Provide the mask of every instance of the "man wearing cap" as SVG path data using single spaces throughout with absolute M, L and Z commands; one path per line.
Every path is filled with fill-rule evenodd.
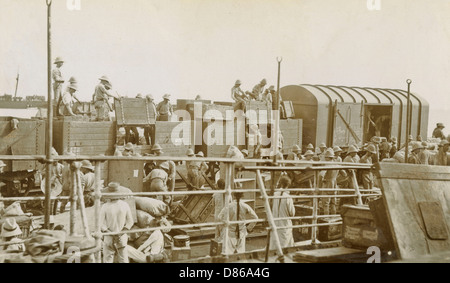
M 344 159 L 343 162 L 348 163 L 357 163 L 359 162 L 358 149 L 353 145 L 348 146 L 347 155 Z M 346 180 L 341 183 L 339 183 L 340 186 L 344 188 L 357 188 L 358 184 L 354 182 L 353 177 L 352 179 L 353 173 L 357 172 L 353 169 L 348 169 L 347 171 L 346 169 L 347 175 L 347 176 Z M 342 207 L 342 205 L 347 204 L 354 204 L 354 198 L 350 198 L 346 197 L 340 199 L 339 207 Z M 342 192 L 342 194 L 346 194 L 346 192 Z
M 263 101 L 262 99 L 262 95 L 264 91 L 264 88 L 267 83 L 266 79 L 262 79 L 261 82 L 254 86 L 254 87 L 251 94 L 253 98 L 257 101 Z
M 309 150 L 313 152 L 314 155 L 314 150 L 315 150 L 314 146 L 310 143 L 309 143 L 306 148 L 306 151 L 305 152 Z
M 434 160 L 433 164 L 435 165 L 442 166 L 448 166 L 449 164 L 448 156 L 447 153 L 449 149 L 450 145 L 450 143 L 446 140 L 441 140 L 441 142 L 440 142 L 437 154 L 434 156 Z
M 375 146 L 373 144 L 369 144 L 366 149 L 366 155 L 362 156 L 359 162 L 361 163 L 365 163 L 372 164 L 374 159 L 377 158 L 377 154 Z M 364 170 L 363 169 L 361 177 L 362 176 L 363 185 L 364 189 L 373 189 L 373 173 L 369 170 Z
M 135 156 L 140 157 L 141 155 L 139 153 L 135 152 L 135 146 L 130 142 L 129 142 L 124 146 L 124 150 L 122 152 L 122 156 Z
M 325 153 L 327 149 L 327 147 L 325 143 L 323 141 L 319 146 L 318 157 L 320 161 L 324 161 L 326 160 L 325 157 Z
M 391 140 L 391 148 L 389 152 L 389 156 L 392 157 L 394 156 L 398 149 L 397 140 L 397 138 L 396 137 L 392 137 Z
M 322 214 L 325 215 L 336 214 L 336 199 L 334 196 L 336 193 L 335 189 L 332 191 L 325 191 L 321 193 L 324 195 L 329 195 L 332 197 L 322 198 Z M 321 188 L 334 189 L 338 186 L 336 181 L 339 171 L 340 170 L 323 170 L 326 172 L 323 176 L 322 184 Z M 326 162 L 332 162 L 335 156 L 332 148 L 327 148 L 329 149 L 325 150 L 324 157 Z
M 416 141 L 415 140 L 412 144 L 412 147 L 410 155 L 408 157 L 408 163 L 413 164 L 422 164 L 421 160 L 419 156 L 423 149 L 423 148 L 422 144 Z
M 149 145 L 153 145 L 155 142 L 155 124 L 152 124 L 144 126 L 144 136 L 147 144 Z M 156 108 L 156 104 L 154 103 L 154 99 L 152 95 L 150 94 L 149 93 L 146 97 L 147 102 L 150 106 L 152 112 L 153 112 L 155 116 L 156 118 L 157 113 Z
M 187 169 L 187 176 L 189 184 L 193 187 L 189 189 L 200 189 L 201 187 L 204 183 L 204 179 L 201 173 L 202 169 L 206 164 L 206 169 L 207 167 L 206 162 L 204 166 L 204 162 L 200 161 L 190 161 L 186 163 Z M 199 151 L 195 156 L 198 157 L 203 157 L 203 152 Z M 194 157 L 194 155 L 193 156 L 189 150 L 188 155 L 190 157 Z
M 118 262 L 121 263 L 129 263 L 127 248 L 128 236 L 126 233 L 119 233 L 128 230 L 132 227 L 134 223 L 130 207 L 126 202 L 120 199 L 122 197 L 113 196 L 109 197 L 110 201 L 103 204 L 100 211 L 100 218 L 99 218 L 101 230 L 102 233 L 111 232 L 118 233 L 120 234 L 109 236 L 103 236 L 103 263 L 113 263 L 115 254 L 117 254 Z M 109 193 L 118 193 L 120 184 L 113 182 L 108 185 L 106 192 Z
M 275 89 L 273 85 L 272 85 L 267 89 L 266 89 L 262 95 L 262 100 L 266 102 L 271 107 L 272 107 L 273 97 L 272 97 L 275 93 Z
M 335 156 L 333 160 L 333 161 L 338 162 L 342 162 L 342 158 L 341 155 L 343 151 L 339 146 L 334 146 L 333 149 Z
M 168 190 L 167 184 L 169 177 L 168 173 L 170 168 L 168 162 L 163 162 L 155 168 L 145 177 L 143 181 L 144 185 L 144 192 L 167 192 Z M 164 195 L 166 196 L 157 196 L 157 200 L 158 199 L 168 204 L 172 201 L 170 196 Z
M 73 107 L 74 101 L 73 103 L 74 98 L 74 94 L 77 90 L 77 86 L 76 84 L 72 84 L 67 87 L 67 91 L 63 94 L 60 102 L 58 110 L 60 115 L 67 116 L 76 116 L 73 111 Z
M 81 180 L 82 190 L 83 188 L 84 202 L 86 207 L 89 207 L 94 205 L 94 199 L 95 201 L 93 194 L 95 190 L 95 169 L 94 167 L 89 160 L 84 160 L 81 162 L 81 166 L 80 170 L 82 173 Z
M 294 145 L 292 149 L 292 152 L 289 153 L 286 159 L 287 160 L 300 160 L 301 158 L 301 154 L 300 156 L 301 151 L 300 147 L 298 145 Z M 292 183 L 295 185 L 297 184 L 297 181 L 301 174 L 301 172 L 299 171 L 288 171 L 288 175 Z M 286 164 L 289 166 L 295 166 L 298 164 Z
M 109 91 L 111 84 L 107 76 L 103 76 L 99 78 L 100 82 L 95 88 L 95 91 L 93 97 L 94 105 L 97 112 L 97 121 L 109 121 L 109 111 L 113 111 L 112 107 L 109 102 L 109 97 L 114 97 Z
M 240 109 L 243 110 L 245 109 L 245 102 L 249 100 L 248 99 L 245 93 L 240 89 L 241 82 L 240 80 L 236 80 L 235 85 L 232 87 L 231 92 L 231 97 L 235 102 L 235 108 L 234 110 Z
M 243 194 L 242 192 L 233 192 L 234 201 L 230 204 L 226 205 L 219 214 L 218 217 L 221 221 L 243 221 L 247 220 L 258 219 L 258 216 L 252 208 L 246 203 L 241 201 Z M 227 255 L 238 253 L 245 253 L 246 237 L 249 232 L 251 232 L 256 224 L 256 222 L 251 222 L 246 225 L 246 223 L 242 223 L 234 224 L 230 225 L 228 231 L 228 240 L 226 244 L 222 241 L 223 243 L 223 253 Z M 228 220 L 227 217 L 227 211 L 228 213 Z M 222 230 L 222 234 L 225 232 Z
M 173 113 L 173 108 L 170 102 L 170 94 L 165 94 L 163 97 L 163 101 L 162 101 L 158 104 L 156 108 L 158 116 L 157 121 L 169 121 L 170 117 Z
M 434 138 L 440 138 L 441 140 L 445 140 L 446 138 L 443 132 L 443 129 L 446 127 L 442 124 L 444 123 L 438 123 L 437 122 L 436 127 L 433 131 L 432 136 Z
M 380 161 L 384 159 L 385 158 L 390 158 L 390 153 L 392 145 L 389 143 L 385 137 L 382 137 L 381 140 L 380 147 L 379 145 L 380 157 Z
M 61 96 L 62 88 L 64 82 L 64 78 L 62 76 L 61 71 L 60 69 L 64 62 L 62 58 L 61 57 L 57 57 L 54 62 L 55 65 L 56 63 L 56 68 L 52 70 L 53 88 L 54 98 L 57 103 L 57 106 L 59 106 Z

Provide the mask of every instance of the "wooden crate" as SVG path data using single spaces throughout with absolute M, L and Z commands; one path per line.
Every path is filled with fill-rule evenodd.
M 74 153 L 78 155 L 98 155 L 102 154 L 107 155 L 114 155 L 114 147 L 116 140 L 116 126 L 115 122 L 96 122 L 74 121 L 55 120 L 53 123 L 53 144 L 58 153 L 62 154 L 66 151 Z
M 159 144 L 163 148 L 164 156 L 176 156 L 180 157 L 182 156 L 186 156 L 186 152 L 188 148 L 190 148 L 193 143 L 193 133 L 194 125 L 192 121 L 184 125 L 183 135 L 188 135 L 188 141 L 183 140 L 184 136 L 176 137 L 173 136 L 174 129 L 181 126 L 181 123 L 187 123 L 176 121 L 175 122 L 169 121 L 157 121 L 155 127 L 155 143 Z M 179 145 L 176 143 L 182 143 Z
M 108 182 L 119 182 L 121 185 L 130 189 L 134 192 L 143 192 L 143 161 L 134 161 L 132 160 L 128 161 L 120 160 L 122 161 L 114 160 L 110 160 L 108 163 Z
M 367 248 L 371 246 L 376 246 L 380 248 L 385 246 L 385 240 L 381 231 L 376 225 L 372 213 L 367 205 L 361 206 L 347 205 L 343 205 L 341 209 L 341 214 L 343 218 L 343 238 L 342 242 L 343 246 L 351 248 Z
M 302 131 L 303 123 L 302 119 L 288 119 L 286 120 L 280 120 L 280 130 L 283 136 L 284 140 L 282 151 L 284 155 L 288 154 L 292 149 L 293 145 L 298 145 L 302 148 Z
M 246 107 L 247 123 L 252 124 L 264 124 L 271 123 L 272 117 L 272 104 L 267 104 L 266 102 L 256 101 L 250 101 L 245 104 Z
M 6 117 L 0 121 L 0 155 L 45 155 L 45 142 L 46 126 L 44 120 L 17 119 L 19 120 L 18 128 L 12 131 L 11 124 L 12 117 Z M 25 161 L 9 161 L 5 160 L 6 167 L 4 168 L 4 172 L 34 170 L 39 169 L 39 163 L 33 160 Z
M 213 196 L 210 194 L 200 195 L 189 195 L 184 198 L 174 211 L 174 221 L 181 223 L 199 223 L 204 222 L 206 218 L 208 218 L 214 209 L 214 203 Z
M 142 98 L 121 98 L 115 100 L 114 106 L 116 119 L 119 126 L 143 126 L 151 124 L 155 124 L 156 118 L 156 114 L 153 107 L 151 107 L 151 103 L 146 99 Z
M 342 238 L 342 224 L 333 224 L 338 222 L 342 221 L 341 217 L 330 217 L 326 218 L 320 218 L 318 219 L 318 223 L 326 223 L 331 225 L 323 226 L 319 226 L 318 231 L 319 231 L 318 236 L 318 240 L 322 242 L 329 241 L 337 240 Z
M 208 157 L 225 157 L 228 150 L 231 145 L 236 145 L 240 148 L 245 147 L 246 140 L 245 133 L 245 124 L 241 123 L 234 122 L 230 120 L 225 121 L 211 122 L 203 122 L 203 142 L 201 146 L 197 146 L 197 151 L 200 150 Z M 219 137 L 215 131 L 217 129 L 221 130 L 220 134 L 222 135 L 222 138 Z M 214 123 L 221 123 L 216 127 Z M 217 141 L 213 141 L 214 138 Z

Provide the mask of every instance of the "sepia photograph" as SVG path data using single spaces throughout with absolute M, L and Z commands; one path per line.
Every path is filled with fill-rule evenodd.
M 445 0 L 121 0 L 0 0 L 0 255 L 0 263 L 177 263 L 173 278 L 261 278 L 275 278 L 274 263 L 450 263 L 450 132 L 446 128 L 450 123 L 450 2 Z

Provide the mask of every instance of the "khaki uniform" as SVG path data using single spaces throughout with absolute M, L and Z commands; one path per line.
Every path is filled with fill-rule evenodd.
M 447 166 L 449 165 L 447 153 L 443 151 L 442 147 L 440 147 L 437 154 L 434 157 L 434 165 L 443 166 Z
M 440 138 L 441 140 L 445 140 L 446 138 L 441 128 L 436 128 L 433 130 L 432 137 L 435 138 Z
M 95 88 L 94 96 L 93 97 L 94 101 L 94 105 L 97 112 L 97 120 L 100 121 L 108 121 L 109 119 L 109 112 L 110 110 L 107 102 L 108 100 L 108 95 L 109 93 L 105 86 L 101 83 L 99 83 Z
M 59 106 L 62 90 L 62 88 L 64 80 L 62 76 L 61 71 L 59 68 L 56 68 L 52 70 L 53 87 L 54 97 L 54 98 L 57 103 L 57 106 Z
M 158 114 L 158 121 L 169 121 L 169 117 L 171 116 L 173 112 L 173 108 L 169 101 L 163 101 L 158 104 L 156 109 Z
M 373 173 L 369 170 L 364 170 L 362 173 L 363 188 L 366 189 L 372 189 L 373 187 Z M 361 157 L 359 163 L 365 163 L 372 164 L 372 158 L 365 155 L 366 156 Z

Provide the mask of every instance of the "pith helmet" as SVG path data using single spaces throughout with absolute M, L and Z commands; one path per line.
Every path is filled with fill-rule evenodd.
M 149 95 L 146 95 L 146 98 L 150 100 L 153 100 L 154 98 L 151 94 L 147 94 Z
M 358 150 L 355 146 L 351 145 L 350 145 L 348 149 L 348 153 L 357 153 L 358 151 Z
M 165 94 L 163 97 L 163 99 L 165 99 L 169 100 L 170 98 L 170 94 Z
M 412 145 L 412 150 L 410 151 L 414 151 L 419 149 L 423 149 L 423 148 L 422 144 L 418 142 L 414 142 Z
M 413 136 L 411 135 L 409 135 L 408 138 L 409 140 L 413 140 Z
M 109 78 L 106 76 L 101 76 L 103 77 L 99 78 L 99 80 L 104 81 L 110 83 Z
M 54 64 L 61 63 L 59 62 L 63 63 L 65 61 L 61 58 L 63 57 L 56 57 L 54 63 Z
M 297 152 L 301 151 L 300 147 L 298 145 L 294 145 L 292 149 L 293 152 Z
M 334 146 L 333 149 L 333 150 L 335 153 L 344 151 L 338 146 Z
M 437 127 L 440 127 L 445 128 L 444 124 L 442 123 L 437 123 Z
M 70 77 L 69 81 L 72 85 L 72 83 L 77 83 L 77 82 L 76 78 L 72 76 L 73 77 Z
M 374 145 L 373 144 L 369 144 L 366 149 L 366 151 L 367 151 L 373 154 L 376 154 L 376 149 Z
M 334 153 L 333 149 L 329 148 L 328 148 L 325 153 L 325 157 L 332 158 L 334 157 Z
M 309 150 L 307 150 L 304 155 L 305 156 L 313 156 L 314 155 L 313 151 Z
M 187 156 L 190 157 L 195 155 L 193 150 L 192 149 L 188 149 L 186 153 Z
M 162 149 L 162 147 L 158 144 L 154 144 L 152 148 L 152 151 L 161 151 Z
M 441 140 L 441 142 L 439 144 L 440 147 L 443 146 L 450 144 L 447 140 Z
M 266 79 L 262 79 L 261 82 L 261 84 L 266 84 L 267 83 Z
M 22 232 L 20 228 L 15 219 L 15 218 L 10 217 L 12 218 L 7 218 L 3 224 L 2 227 L 0 236 L 6 238 L 20 235 L 23 233 Z
M 327 147 L 325 143 L 322 142 L 319 146 L 319 148 L 326 148 Z
M 160 167 L 161 168 L 165 170 L 169 170 L 170 169 L 169 164 L 168 162 L 164 162 L 159 165 Z
M 93 171 L 94 171 L 94 167 L 89 160 L 82 160 L 81 164 L 81 168 L 84 168 L 89 169 Z
M 201 151 L 200 151 L 195 155 L 198 157 L 204 157 L 204 153 Z
M 142 93 L 141 95 L 140 93 L 136 95 L 136 98 L 143 98 Z
M 306 149 L 313 150 L 314 150 L 314 147 L 310 142 L 307 147 L 306 148 Z
M 240 85 L 241 83 L 241 81 L 240 80 L 236 80 L 235 85 Z
M 71 84 L 68 86 L 68 87 L 74 90 L 77 90 L 77 84 L 75 83 Z
M 128 150 L 132 150 L 133 148 L 133 144 L 130 142 L 129 142 L 125 145 L 124 149 Z
M 249 154 L 248 150 L 246 149 L 241 150 L 241 152 L 246 156 L 250 155 Z

